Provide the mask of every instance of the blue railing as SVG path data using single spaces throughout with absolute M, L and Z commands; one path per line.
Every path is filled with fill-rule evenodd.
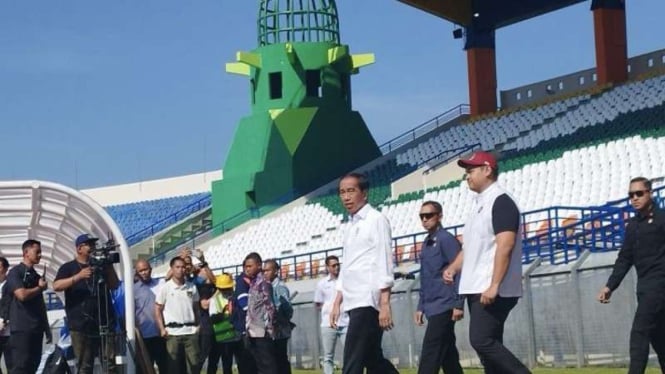
M 171 215 L 159 221 L 154 223 L 149 226 L 134 233 L 125 238 L 128 245 L 131 246 L 141 241 L 178 222 L 194 213 L 199 211 L 209 206 L 210 206 L 212 199 L 210 194 L 188 205 Z
M 379 147 L 382 154 L 386 154 L 430 132 L 435 129 L 449 124 L 454 120 L 464 115 L 468 115 L 470 112 L 470 106 L 467 104 L 461 104 L 457 106 L 429 120 L 428 120 L 412 129 L 386 142 Z
M 624 218 L 626 209 L 609 206 L 591 207 L 573 207 L 559 206 L 546 209 L 531 211 L 522 214 L 523 228 L 522 238 L 523 246 L 523 263 L 530 263 L 538 257 L 546 259 L 552 264 L 562 264 L 576 259 L 583 251 L 602 252 L 617 250 L 623 242 L 625 222 Z M 342 248 L 337 248 L 281 257 L 276 260 L 282 265 L 282 279 L 287 280 L 296 280 L 318 276 L 325 267 L 322 261 L 329 255 L 341 256 Z M 420 251 L 426 232 L 392 238 L 393 260 L 396 266 L 406 263 L 418 263 L 420 259 Z M 462 242 L 463 224 L 445 228 Z M 242 265 L 238 264 L 217 269 L 234 274 L 242 273 Z
M 262 217 L 287 203 L 291 202 L 300 196 L 296 190 L 292 190 L 276 199 L 271 203 L 265 205 L 259 208 L 252 208 L 241 212 L 215 225 L 206 225 L 170 244 L 148 260 L 153 267 L 158 266 L 164 263 L 166 259 L 176 255 L 179 248 L 187 244 L 192 247 L 197 246 L 197 239 L 204 235 L 212 232 L 219 233 L 227 232 L 236 227 L 250 220 Z M 206 242 L 210 240 L 210 236 L 205 236 L 200 242 Z

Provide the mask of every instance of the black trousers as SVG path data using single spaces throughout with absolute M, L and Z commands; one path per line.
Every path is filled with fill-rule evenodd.
M 477 353 L 484 367 L 486 374 L 530 374 L 530 372 L 503 344 L 503 340 L 504 324 L 510 312 L 517 305 L 518 298 L 505 298 L 497 296 L 493 304 L 485 306 L 480 303 L 480 295 L 471 295 L 467 298 L 470 314 L 470 324 L 469 329 L 471 345 Z
M 10 371 L 12 366 L 11 353 L 11 348 L 9 344 L 10 337 L 8 336 L 0 336 L 0 359 L 4 354 L 5 360 L 5 365 L 6 367 L 8 372 Z M 0 369 L 0 374 L 2 374 L 2 372 Z
M 420 362 L 418 369 L 418 374 L 438 374 L 441 368 L 445 374 L 462 374 L 463 370 L 459 362 L 459 354 L 456 345 L 456 338 L 454 329 L 455 323 L 452 319 L 452 310 L 427 318 L 427 327 L 423 341 Z
M 42 351 L 42 341 L 44 334 L 43 329 L 38 332 L 34 332 L 12 331 L 10 341 L 11 351 L 12 367 L 9 371 L 10 373 L 23 374 L 32 374 L 37 371 L 41 359 Z
M 252 373 L 244 367 L 243 352 L 244 348 L 241 340 L 221 343 L 216 342 L 210 351 L 208 358 L 207 374 L 217 374 L 218 364 L 221 357 L 223 374 L 232 374 L 232 369 L 234 358 L 238 366 L 239 374 Z
M 168 354 L 166 348 L 166 343 L 164 339 L 160 335 L 155 337 L 145 338 L 144 343 L 150 357 L 150 361 L 153 365 L 156 364 L 158 368 L 160 373 L 168 373 Z
M 650 343 L 654 350 L 657 354 L 661 370 L 665 370 L 665 295 L 654 293 L 645 294 L 647 293 L 638 294 L 638 306 L 635 314 L 630 336 L 630 359 L 629 374 L 643 374 L 646 368 L 648 361 Z
M 379 324 L 378 315 L 378 311 L 371 307 L 355 308 L 349 312 L 349 324 L 347 328 L 347 334 L 344 349 L 344 360 L 343 374 L 363 374 L 363 370 L 366 368 L 368 374 L 399 374 L 395 368 L 388 360 L 384 358 L 381 345 L 383 331 Z
M 250 338 L 250 350 L 254 358 L 256 366 L 256 374 L 278 374 L 275 358 L 275 348 L 274 341 L 270 338 Z
M 284 339 L 278 339 L 274 341 L 275 347 L 275 362 L 276 360 L 278 374 L 291 374 L 291 367 L 289 358 L 288 353 L 288 338 Z

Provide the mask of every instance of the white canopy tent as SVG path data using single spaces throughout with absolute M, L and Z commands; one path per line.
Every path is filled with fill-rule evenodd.
M 111 236 L 119 246 L 118 250 L 121 258 L 120 264 L 115 267 L 121 280 L 127 280 L 123 283 L 125 294 L 125 316 L 127 340 L 134 347 L 134 323 L 133 268 L 128 247 L 117 225 L 101 206 L 85 194 L 65 186 L 50 182 L 36 181 L 14 181 L 12 182 L 0 182 L 0 255 L 5 256 L 12 266 L 22 261 L 22 244 L 27 238 L 39 240 L 42 244 L 42 259 L 37 269 L 40 274 L 44 268 L 47 282 L 51 285 L 58 269 L 62 264 L 75 258 L 75 238 L 84 232 L 99 238 L 102 244 Z M 127 355 L 126 359 L 127 373 L 135 373 L 132 355 Z

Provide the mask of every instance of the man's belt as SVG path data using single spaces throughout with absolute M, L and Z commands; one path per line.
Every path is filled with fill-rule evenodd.
M 181 323 L 171 322 L 167 324 L 166 323 L 165 327 L 172 328 L 178 328 L 192 326 L 196 326 L 198 325 L 194 322 Z

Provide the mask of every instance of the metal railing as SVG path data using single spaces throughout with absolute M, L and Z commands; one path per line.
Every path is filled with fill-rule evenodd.
M 523 263 L 527 265 L 539 257 L 555 264 L 567 263 L 578 258 L 583 251 L 600 252 L 616 250 L 620 247 L 624 237 L 624 209 L 609 206 L 593 207 L 571 207 L 559 206 L 522 213 L 523 227 L 528 228 L 522 231 L 523 253 Z M 342 248 L 339 247 L 325 250 L 281 257 L 277 259 L 282 269 L 281 277 L 285 280 L 297 280 L 314 277 L 323 273 L 324 266 L 323 261 L 329 255 L 341 256 Z M 419 263 L 422 244 L 427 232 L 418 233 L 392 238 L 393 260 L 395 267 L 407 263 Z M 463 224 L 446 228 L 451 234 L 463 242 Z M 233 274 L 242 273 L 242 264 L 221 267 L 219 270 Z
M 131 246 L 149 237 L 154 235 L 168 227 L 193 214 L 211 205 L 212 198 L 211 195 L 208 195 L 192 203 L 172 214 L 154 223 L 149 226 L 134 233 L 126 237 L 125 239 L 128 245 Z
M 447 163 L 453 159 L 466 153 L 478 149 L 480 149 L 481 145 L 480 143 L 476 143 L 471 145 L 467 145 L 453 149 L 445 150 L 434 156 L 426 160 L 419 163 L 418 167 L 425 165 L 428 167 L 423 171 L 424 174 L 428 173 L 432 170 L 443 164 Z
M 205 225 L 193 232 L 168 245 L 158 253 L 153 255 L 148 261 L 153 267 L 163 264 L 169 256 L 174 256 L 181 247 L 188 246 L 194 247 L 199 243 L 206 242 L 212 238 L 214 232 L 216 235 L 227 232 L 234 228 L 239 226 L 252 219 L 260 218 L 266 215 L 285 204 L 294 200 L 301 196 L 296 190 L 292 190 L 276 199 L 271 203 L 265 205 L 259 208 L 252 208 L 241 212 L 215 225 Z
M 379 147 L 381 152 L 385 155 L 414 140 L 430 132 L 435 129 L 449 124 L 456 119 L 464 115 L 470 114 L 470 106 L 467 104 L 461 104 L 444 112 L 406 132 L 386 142 Z

